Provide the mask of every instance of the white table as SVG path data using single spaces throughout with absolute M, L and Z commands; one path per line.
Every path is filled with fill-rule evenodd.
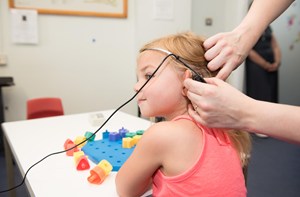
M 8 149 L 10 148 L 15 161 L 19 168 L 22 175 L 36 162 L 51 153 L 63 150 L 64 141 L 69 138 L 73 140 L 78 136 L 84 135 L 86 131 L 94 132 L 98 127 L 91 124 L 89 118 L 91 114 L 102 113 L 107 119 L 114 110 L 72 115 L 59 116 L 55 117 L 29 120 L 24 121 L 8 122 L 2 124 L 6 146 L 6 153 L 10 152 Z M 75 166 L 73 157 L 66 156 L 66 153 L 60 154 L 49 157 L 31 169 L 27 175 L 26 184 L 31 196 L 43 197 L 64 196 L 80 197 L 85 196 L 106 196 L 110 197 L 117 196 L 115 185 L 115 180 L 116 172 L 112 172 L 101 185 L 90 184 L 86 179 L 90 174 L 90 170 L 96 165 L 90 161 L 91 169 L 84 171 L 77 171 Z M 102 132 L 107 129 L 110 131 L 117 131 L 123 127 L 131 131 L 135 131 L 148 128 L 152 123 L 148 121 L 122 112 L 117 112 L 97 135 L 95 141 L 102 138 Z M 8 173 L 12 173 L 12 169 L 10 169 Z M 11 165 L 10 160 L 6 163 Z M 5 159 L 11 160 L 10 157 Z

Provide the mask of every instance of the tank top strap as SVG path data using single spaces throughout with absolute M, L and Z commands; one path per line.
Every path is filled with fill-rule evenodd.
M 193 122 L 205 133 L 209 135 L 213 135 L 217 140 L 220 145 L 227 145 L 231 144 L 231 142 L 229 136 L 227 135 L 225 130 L 216 128 L 209 128 L 202 125 L 192 118 L 191 116 L 187 115 L 181 115 L 176 117 L 171 121 L 175 121 L 183 119 L 192 121 Z

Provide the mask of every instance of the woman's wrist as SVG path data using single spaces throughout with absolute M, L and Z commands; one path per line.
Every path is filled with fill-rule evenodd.
M 257 124 L 257 105 L 259 104 L 257 100 L 254 99 L 247 96 L 247 103 L 244 103 L 243 106 L 241 115 L 240 115 L 241 129 L 244 130 L 252 132 L 256 130 L 257 129 L 253 127 Z
M 239 43 L 237 44 L 244 46 L 240 48 L 242 48 L 245 50 L 242 52 L 246 54 L 242 54 L 246 56 L 247 56 L 249 52 L 250 52 L 253 47 L 253 46 L 257 41 L 259 37 L 259 35 L 256 31 L 255 28 L 250 25 L 244 25 L 241 23 L 240 25 L 235 28 L 232 32 L 233 33 L 238 37 L 239 41 Z
M 270 63 L 266 61 L 264 61 L 263 66 L 266 70 L 267 69 L 270 67 Z

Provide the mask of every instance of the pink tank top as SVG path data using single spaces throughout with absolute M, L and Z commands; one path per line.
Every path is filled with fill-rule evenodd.
M 202 152 L 194 166 L 185 172 L 177 176 L 169 177 L 165 176 L 159 169 L 153 176 L 153 196 L 166 197 L 178 196 L 197 197 L 246 197 L 246 190 L 245 183 L 240 160 L 235 149 L 232 146 L 229 138 L 225 132 L 219 129 L 214 129 L 205 127 L 196 122 L 190 116 L 179 116 L 172 120 L 175 121 L 181 119 L 187 119 L 192 121 L 203 131 L 203 148 Z

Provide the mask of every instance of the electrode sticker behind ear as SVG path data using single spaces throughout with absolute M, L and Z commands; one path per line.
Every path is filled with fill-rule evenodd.
M 200 82 L 206 83 L 204 79 L 199 75 L 193 74 L 192 77 L 193 80 Z

